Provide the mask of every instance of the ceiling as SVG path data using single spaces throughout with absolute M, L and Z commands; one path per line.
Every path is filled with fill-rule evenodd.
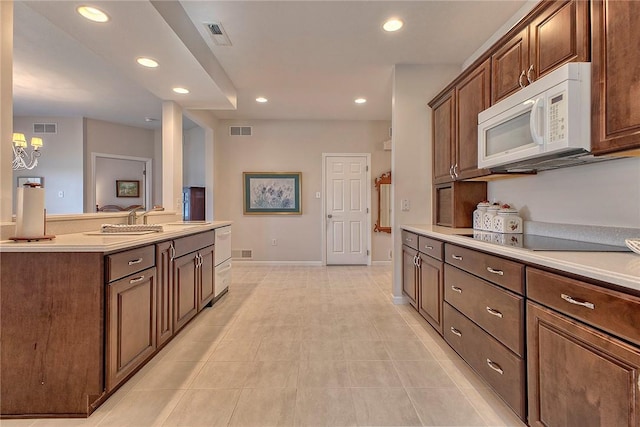
M 525 4 L 525 0 L 481 1 L 157 1 L 97 1 L 89 3 L 104 10 L 112 19 L 102 24 L 87 21 L 74 11 L 83 1 L 14 1 L 14 115 L 83 116 L 143 127 L 158 127 L 158 122 L 145 122 L 145 117 L 161 118 L 161 100 L 173 100 L 187 109 L 209 110 L 216 117 L 224 119 L 314 119 L 391 120 L 392 73 L 394 64 L 461 64 Z M 220 22 L 231 41 L 232 46 L 216 46 L 204 26 L 205 22 Z M 392 16 L 401 18 L 406 25 L 395 34 L 381 31 L 382 22 Z M 145 69 L 134 62 L 138 56 L 151 56 L 161 64 L 157 69 Z M 191 93 L 181 96 L 171 91 L 174 86 L 186 86 Z M 270 101 L 263 104 L 255 102 L 257 96 L 265 96 Z M 358 96 L 369 100 L 360 106 L 353 102 Z

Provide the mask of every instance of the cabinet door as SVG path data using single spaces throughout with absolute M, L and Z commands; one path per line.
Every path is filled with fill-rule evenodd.
M 456 106 L 457 116 L 456 121 L 457 127 L 455 148 L 456 152 L 456 160 L 454 166 L 454 171 L 457 175 L 456 179 L 466 179 L 489 174 L 488 170 L 478 169 L 477 163 L 478 159 L 478 113 L 489 107 L 491 94 L 490 89 L 490 59 L 486 61 L 474 70 L 456 86 Z
M 640 1 L 613 1 L 593 0 L 592 5 L 592 132 L 592 152 L 599 154 L 630 150 L 640 153 L 640 83 L 640 54 L 638 47 L 640 40 L 640 26 L 637 18 L 640 14 Z
M 530 33 L 529 66 L 534 65 L 528 75 L 534 80 L 548 73 L 563 64 L 573 61 L 584 62 L 589 60 L 590 35 L 589 30 L 589 2 L 581 0 L 549 2 L 549 7 L 541 12 L 537 18 L 530 25 Z
M 178 258 L 174 260 L 173 289 L 174 306 L 173 311 L 173 325 L 174 333 L 176 333 L 197 314 L 198 304 L 196 257 L 196 253 L 191 253 Z
M 412 306 L 417 308 L 417 287 L 416 266 L 414 263 L 415 256 L 417 255 L 417 251 L 410 248 L 403 244 L 403 277 L 402 281 L 403 285 L 403 292 L 409 299 Z
M 433 119 L 433 165 L 434 183 L 444 183 L 453 181 L 451 173 L 454 164 L 455 118 L 455 107 L 454 92 L 451 91 L 439 100 L 433 107 L 432 113 Z
M 172 309 L 173 305 L 172 266 L 172 262 L 173 242 L 163 242 L 156 245 L 157 290 L 157 344 L 159 348 L 173 336 L 173 322 Z
M 215 259 L 214 246 L 213 245 L 199 251 L 201 258 L 201 262 L 199 270 L 198 291 L 198 311 L 208 304 L 214 297 L 215 291 L 215 272 L 214 259 Z
M 522 72 L 527 70 L 529 66 L 529 44 L 528 27 L 526 27 L 503 45 L 492 55 L 491 60 L 492 88 L 491 103 L 494 104 L 520 89 L 520 82 L 526 84 L 526 76 L 522 78 Z
M 443 286 L 443 262 L 439 261 L 420 253 L 420 266 L 419 273 L 420 277 L 418 283 L 420 288 L 418 294 L 419 302 L 418 309 L 421 315 L 442 335 Z
M 107 365 L 107 376 L 106 387 L 108 391 L 112 389 L 122 381 L 148 358 L 156 350 L 156 268 L 151 268 L 119 280 L 108 285 L 108 296 Z
M 640 371 L 640 350 L 594 329 L 530 302 L 527 304 L 528 388 L 529 409 L 528 420 L 531 426 L 620 426 L 640 426 L 640 394 L 636 389 Z

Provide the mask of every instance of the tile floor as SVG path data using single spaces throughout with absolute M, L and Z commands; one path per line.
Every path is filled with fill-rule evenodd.
M 391 269 L 385 266 L 362 267 L 249 266 L 234 263 L 231 291 L 211 308 L 204 311 L 138 373 L 87 419 L 0 420 L 1 427 L 36 427 L 255 426 L 524 426 L 517 417 L 485 385 L 410 306 L 395 306 L 390 301 Z

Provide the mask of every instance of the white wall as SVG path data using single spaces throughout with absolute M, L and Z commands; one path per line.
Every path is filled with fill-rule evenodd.
M 48 214 L 62 214 L 83 213 L 83 118 L 51 117 L 23 117 L 14 117 L 13 124 L 14 131 L 24 133 L 28 142 L 33 135 L 33 123 L 57 123 L 57 134 L 38 134 L 43 140 L 43 146 L 37 167 L 32 170 L 14 171 L 13 176 L 12 190 L 15 211 L 15 190 L 18 176 L 33 176 L 44 177 L 45 199 L 45 206 Z M 64 197 L 58 197 L 58 192 L 63 192 Z
M 640 228 L 640 158 L 629 158 L 542 172 L 535 176 L 490 182 L 488 186 L 488 197 L 500 202 L 513 204 L 526 220 L 555 223 Z
M 315 199 L 315 193 L 322 190 L 322 153 L 371 153 L 372 197 L 375 193 L 372 178 L 390 169 L 390 152 L 384 151 L 382 143 L 388 138 L 389 121 L 314 121 L 254 120 L 242 123 L 221 120 L 215 134 L 215 218 L 234 221 L 233 249 L 253 249 L 254 261 L 281 261 L 318 262 L 322 261 L 321 242 L 321 229 L 324 216 L 321 210 L 321 199 Z M 242 172 L 302 171 L 302 215 L 244 216 L 242 198 L 243 191 Z M 372 239 L 372 261 L 387 260 L 391 241 L 389 234 Z M 253 125 L 253 137 L 230 137 L 228 131 L 230 125 Z M 270 246 L 273 238 L 278 239 L 278 246 Z M 373 235 L 373 220 L 370 228 Z
M 9 143 L 12 135 L 13 113 L 12 91 L 13 83 L 12 73 L 13 63 L 13 2 L 0 1 L 0 125 L 0 164 L 8 165 L 12 156 L 12 150 Z M 14 185 L 12 169 L 7 166 L 0 167 L 0 223 L 11 221 L 12 209 L 12 192 Z
M 126 207 L 133 205 L 145 205 L 144 198 L 144 178 L 145 162 L 132 160 L 98 157 L 95 162 L 96 184 L 96 205 L 102 207 L 106 205 L 116 205 Z M 116 192 L 116 180 L 135 180 L 139 181 L 140 197 L 117 197 Z
M 394 276 L 392 293 L 396 302 L 402 302 L 402 267 L 400 226 L 404 224 L 420 224 L 431 223 L 432 199 L 432 136 L 431 109 L 426 104 L 459 73 L 459 65 L 396 65 L 394 70 L 392 123 L 393 131 L 393 157 L 392 161 L 393 181 L 392 185 L 393 213 L 392 223 L 393 229 Z M 410 210 L 402 212 L 401 202 L 404 198 L 410 201 Z
M 183 132 L 183 187 L 194 186 L 205 187 L 205 130 L 197 126 Z
M 86 163 L 85 174 L 85 182 L 91 183 L 93 171 L 91 165 L 92 153 L 110 154 L 143 158 L 153 158 L 155 153 L 155 131 L 93 119 L 85 119 L 85 150 L 84 159 Z M 87 188 L 85 192 L 85 212 L 95 212 L 95 204 L 93 204 L 93 188 Z M 153 169 L 153 174 L 160 174 L 160 170 Z M 152 181 L 156 180 L 152 176 Z

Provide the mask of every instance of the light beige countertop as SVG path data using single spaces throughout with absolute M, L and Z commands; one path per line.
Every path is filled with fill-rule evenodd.
M 107 253 L 167 240 L 231 225 L 232 221 L 214 221 L 205 223 L 177 224 L 161 224 L 164 231 L 146 234 L 132 235 L 128 234 L 106 233 L 100 235 L 84 232 L 58 235 L 52 240 L 48 240 L 28 242 L 16 242 L 9 240 L 0 241 L 0 252 L 28 252 L 32 253 L 43 252 L 100 252 Z
M 529 263 L 562 271 L 640 291 L 640 255 L 632 253 L 594 252 L 535 251 L 507 246 L 503 246 L 465 237 L 458 235 L 473 233 L 473 229 L 466 228 L 462 229 L 449 228 L 433 225 L 402 225 L 402 229 L 438 239 Z

